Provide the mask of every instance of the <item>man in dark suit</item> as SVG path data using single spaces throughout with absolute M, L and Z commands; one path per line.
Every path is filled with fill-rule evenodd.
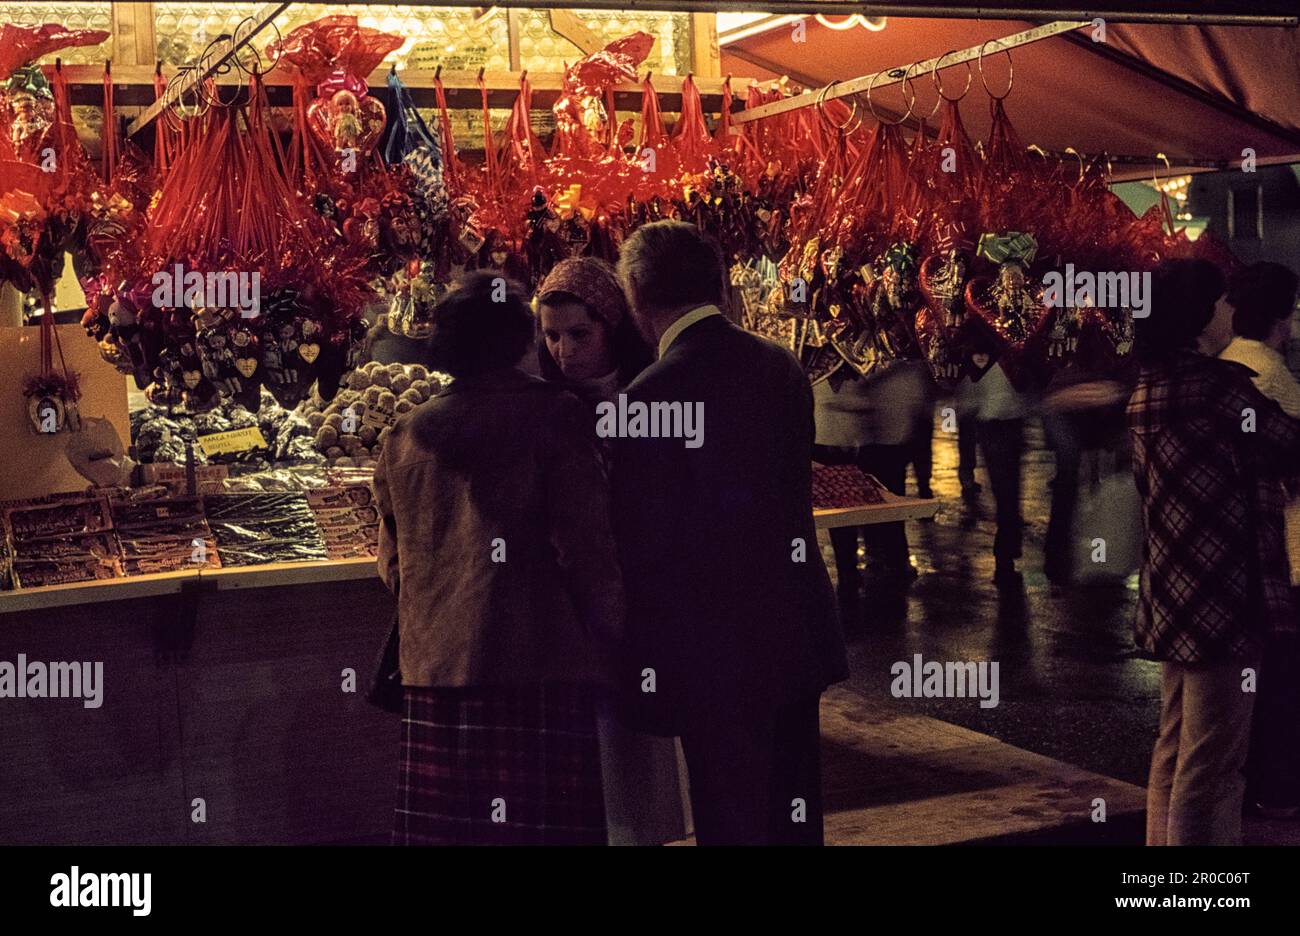
M 821 691 L 848 675 L 831 585 L 818 548 L 811 509 L 812 396 L 808 382 L 795 358 L 778 345 L 743 331 L 720 314 L 725 274 L 717 248 L 692 224 L 664 220 L 639 228 L 621 248 L 620 268 L 637 325 L 660 357 L 627 388 L 626 410 L 679 403 L 683 411 L 703 415 L 694 438 L 673 437 L 670 420 L 650 421 L 659 437 L 646 437 L 629 418 L 615 442 L 612 487 L 614 519 L 628 602 L 628 673 L 632 720 L 644 730 L 681 737 L 689 771 L 697 839 L 700 844 L 822 844 L 818 703 Z

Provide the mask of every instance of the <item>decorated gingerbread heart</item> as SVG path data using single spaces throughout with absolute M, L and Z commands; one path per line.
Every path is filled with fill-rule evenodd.
M 1029 234 L 1014 233 L 1003 235 L 984 234 L 980 239 L 978 254 L 999 266 L 994 275 L 976 277 L 967 284 L 965 292 L 966 312 L 978 322 L 979 326 L 993 341 L 999 351 L 1014 357 L 1022 355 L 1028 346 L 1042 338 L 1051 321 L 1051 310 L 1043 301 L 1043 287 L 1031 278 L 1029 268 L 1037 249 L 1035 239 Z
M 336 154 L 345 172 L 374 150 L 384 131 L 386 120 L 385 110 L 381 102 L 367 94 L 365 84 L 353 76 L 335 72 L 330 79 L 318 86 L 319 98 L 307 107 L 308 128 L 327 150 Z

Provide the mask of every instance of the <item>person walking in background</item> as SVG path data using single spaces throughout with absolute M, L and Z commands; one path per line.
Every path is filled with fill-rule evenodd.
M 912 467 L 916 483 L 917 497 L 931 500 L 934 496 L 932 488 L 933 461 L 934 412 L 937 388 L 927 369 L 924 375 L 924 385 L 925 391 L 924 404 L 917 407 L 911 439 L 909 460 Z
M 373 481 L 381 518 L 378 564 L 381 578 L 397 598 L 401 678 L 405 696 L 394 842 L 398 844 L 605 844 L 606 834 L 596 722 L 597 690 L 612 683 L 622 623 L 622 592 L 609 516 L 608 490 L 587 409 L 577 398 L 516 368 L 532 345 L 534 323 L 524 295 L 509 282 L 503 302 L 492 272 L 465 276 L 437 305 L 426 363 L 455 379 L 430 401 L 397 419 L 379 458 Z
M 1024 420 L 1029 412 L 1029 402 L 1012 384 L 1000 362 L 994 361 L 990 348 L 980 347 L 972 356 L 972 372 L 963 378 L 956 389 L 956 407 L 974 426 L 995 502 L 996 528 L 994 543 L 995 569 L 993 582 L 1000 587 L 1016 587 L 1022 583 L 1022 576 L 1015 564 L 1022 554 L 1023 522 L 1021 510 L 1021 463 L 1024 447 Z
M 559 261 L 539 286 L 536 299 L 539 340 L 537 355 L 542 378 L 564 385 L 589 405 L 594 437 L 597 403 L 612 401 L 653 359 L 653 352 L 641 338 L 632 322 L 623 288 L 613 267 L 598 258 L 575 258 Z M 686 838 L 690 826 L 676 738 L 660 738 L 625 727 L 611 704 L 604 702 L 597 706 L 606 818 L 610 845 L 657 845 Z M 599 439 L 603 454 L 608 456 L 611 439 Z
M 1144 535 L 1135 633 L 1138 646 L 1161 662 L 1161 716 L 1148 785 L 1147 845 L 1239 844 L 1245 766 L 1255 694 L 1242 683 L 1259 666 L 1262 646 L 1271 629 L 1294 630 L 1283 541 L 1279 478 L 1300 459 L 1300 425 L 1254 387 L 1249 368 L 1196 351 L 1208 324 L 1223 316 L 1225 279 L 1214 265 L 1202 260 L 1169 260 L 1153 272 L 1150 315 L 1135 322 L 1139 377 L 1127 410 Z
M 1300 649 L 1294 632 L 1267 633 L 1247 764 L 1247 805 L 1261 815 L 1273 818 L 1295 818 L 1300 815 Z M 1218 357 L 1245 365 L 1254 372 L 1253 383 L 1262 394 L 1278 403 L 1287 416 L 1300 419 L 1300 384 L 1287 367 L 1284 355 L 1297 296 L 1297 275 L 1281 264 L 1263 262 L 1253 264 L 1232 276 L 1226 300 L 1231 307 L 1234 336 Z M 1300 526 L 1300 497 L 1284 495 L 1293 611 L 1300 608 L 1296 587 L 1300 582 L 1300 549 L 1290 531 Z M 1300 495 L 1300 466 L 1293 466 L 1285 483 L 1286 489 Z
M 813 459 L 825 465 L 853 464 L 877 478 L 890 492 L 904 496 L 907 465 L 912 458 L 918 424 L 931 415 L 928 366 L 922 361 L 899 361 L 865 378 L 844 368 L 813 386 L 816 432 Z M 859 527 L 839 527 L 829 530 L 836 560 L 838 591 L 846 628 L 856 619 L 863 585 L 858 569 L 857 549 L 860 535 L 865 543 L 871 580 L 866 589 L 906 587 L 915 577 L 904 522 Z
M 836 618 L 833 592 L 817 546 L 811 503 L 812 393 L 801 366 L 789 352 L 732 324 L 719 311 L 727 288 L 718 247 L 690 223 L 664 220 L 639 227 L 621 247 L 619 268 L 638 328 L 660 355 L 626 390 L 627 405 L 702 413 L 694 440 L 661 433 L 656 437 L 620 435 L 615 444 L 612 483 L 615 528 L 626 586 L 628 653 L 623 685 L 637 724 L 660 735 L 680 735 L 688 767 L 696 837 L 700 844 L 821 844 L 823 840 L 819 734 L 819 696 L 828 685 L 848 677 L 846 655 Z

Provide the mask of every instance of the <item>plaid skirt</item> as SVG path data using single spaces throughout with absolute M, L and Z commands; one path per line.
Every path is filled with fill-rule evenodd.
M 567 685 L 531 688 L 405 688 L 393 843 L 406 845 L 493 844 L 605 844 L 606 834 L 594 696 L 589 688 Z

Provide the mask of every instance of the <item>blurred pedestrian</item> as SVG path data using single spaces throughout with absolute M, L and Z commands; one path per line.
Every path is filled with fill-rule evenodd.
M 853 464 L 874 477 L 893 494 L 906 495 L 906 468 L 913 454 L 919 424 L 932 413 L 929 372 L 925 361 L 898 361 L 864 378 L 844 367 L 813 387 L 817 436 L 812 458 L 825 465 Z M 856 614 L 863 583 L 858 570 L 858 543 L 860 535 L 867 551 L 868 594 L 879 587 L 893 588 L 910 583 L 916 577 L 903 521 L 857 527 L 836 527 L 829 530 L 836 561 L 840 604 L 846 616 Z

